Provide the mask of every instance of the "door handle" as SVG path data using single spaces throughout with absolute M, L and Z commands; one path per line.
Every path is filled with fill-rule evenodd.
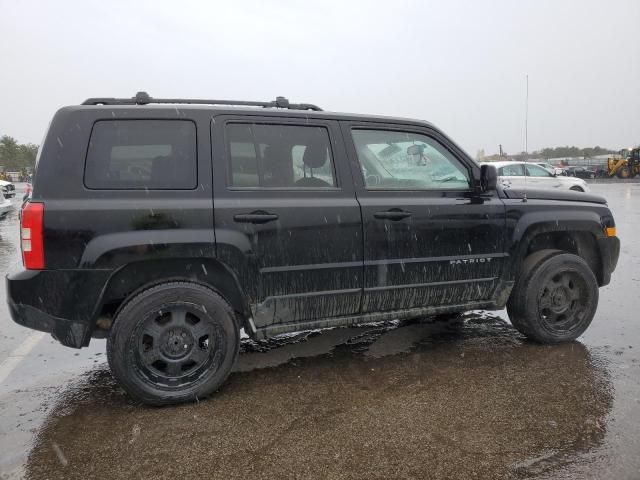
M 246 223 L 263 224 L 268 222 L 277 220 L 279 217 L 279 215 L 263 211 L 256 211 L 246 214 L 237 214 L 233 217 L 235 222 L 242 223 Z
M 378 219 L 392 220 L 397 221 L 411 216 L 412 214 L 411 212 L 399 209 L 392 209 L 387 211 L 374 212 L 374 217 Z

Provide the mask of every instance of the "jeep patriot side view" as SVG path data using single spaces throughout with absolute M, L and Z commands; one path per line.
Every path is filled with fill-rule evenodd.
M 619 246 L 614 220 L 604 198 L 583 192 L 505 189 L 497 185 L 494 166 L 480 166 L 432 124 L 414 120 L 324 112 L 312 104 L 291 104 L 281 96 L 274 102 L 154 99 L 142 92 L 130 99 L 98 98 L 56 112 L 38 156 L 32 198 L 21 211 L 21 235 L 24 269 L 7 275 L 8 303 L 13 319 L 21 325 L 51 333 L 62 344 L 76 348 L 87 346 L 92 338 L 107 338 L 107 354 L 112 373 L 130 395 L 148 404 L 178 403 L 208 396 L 224 382 L 238 356 L 241 327 L 254 339 L 307 329 L 350 325 L 368 321 L 506 308 L 514 326 L 532 340 L 544 343 L 571 341 L 583 333 L 595 316 L 599 287 L 607 284 L 618 260 Z

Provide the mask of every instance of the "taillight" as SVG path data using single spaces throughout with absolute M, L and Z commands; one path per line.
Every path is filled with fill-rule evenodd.
M 44 269 L 43 221 L 44 204 L 40 203 L 26 202 L 21 213 L 21 246 L 23 257 L 23 264 L 26 269 L 33 270 L 39 270 Z

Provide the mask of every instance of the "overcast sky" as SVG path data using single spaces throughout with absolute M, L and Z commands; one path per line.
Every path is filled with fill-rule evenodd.
M 130 96 L 142 89 L 154 96 L 269 100 L 281 94 L 295 101 L 315 103 L 328 110 L 405 116 L 429 120 L 443 129 L 474 156 L 480 147 L 492 154 L 501 142 L 510 154 L 524 149 L 525 74 L 529 75 L 529 150 L 560 145 L 624 147 L 640 142 L 640 1 L 413 1 L 244 1 L 238 0 L 190 2 L 185 0 L 161 2 L 107 1 L 56 1 L 0 0 L 0 135 L 8 134 L 23 142 L 39 143 L 52 114 L 61 106 L 80 103 L 89 96 Z

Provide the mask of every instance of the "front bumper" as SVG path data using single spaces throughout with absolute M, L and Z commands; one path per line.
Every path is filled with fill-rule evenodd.
M 98 308 L 103 291 L 111 272 L 102 270 L 23 270 L 6 275 L 7 302 L 12 319 L 17 323 L 29 328 L 49 333 L 63 345 L 78 348 L 88 345 L 94 328 Z
M 617 266 L 620 250 L 620 241 L 618 237 L 605 237 L 597 240 L 602 266 L 600 282 L 600 286 L 604 286 L 610 283 L 611 275 Z

